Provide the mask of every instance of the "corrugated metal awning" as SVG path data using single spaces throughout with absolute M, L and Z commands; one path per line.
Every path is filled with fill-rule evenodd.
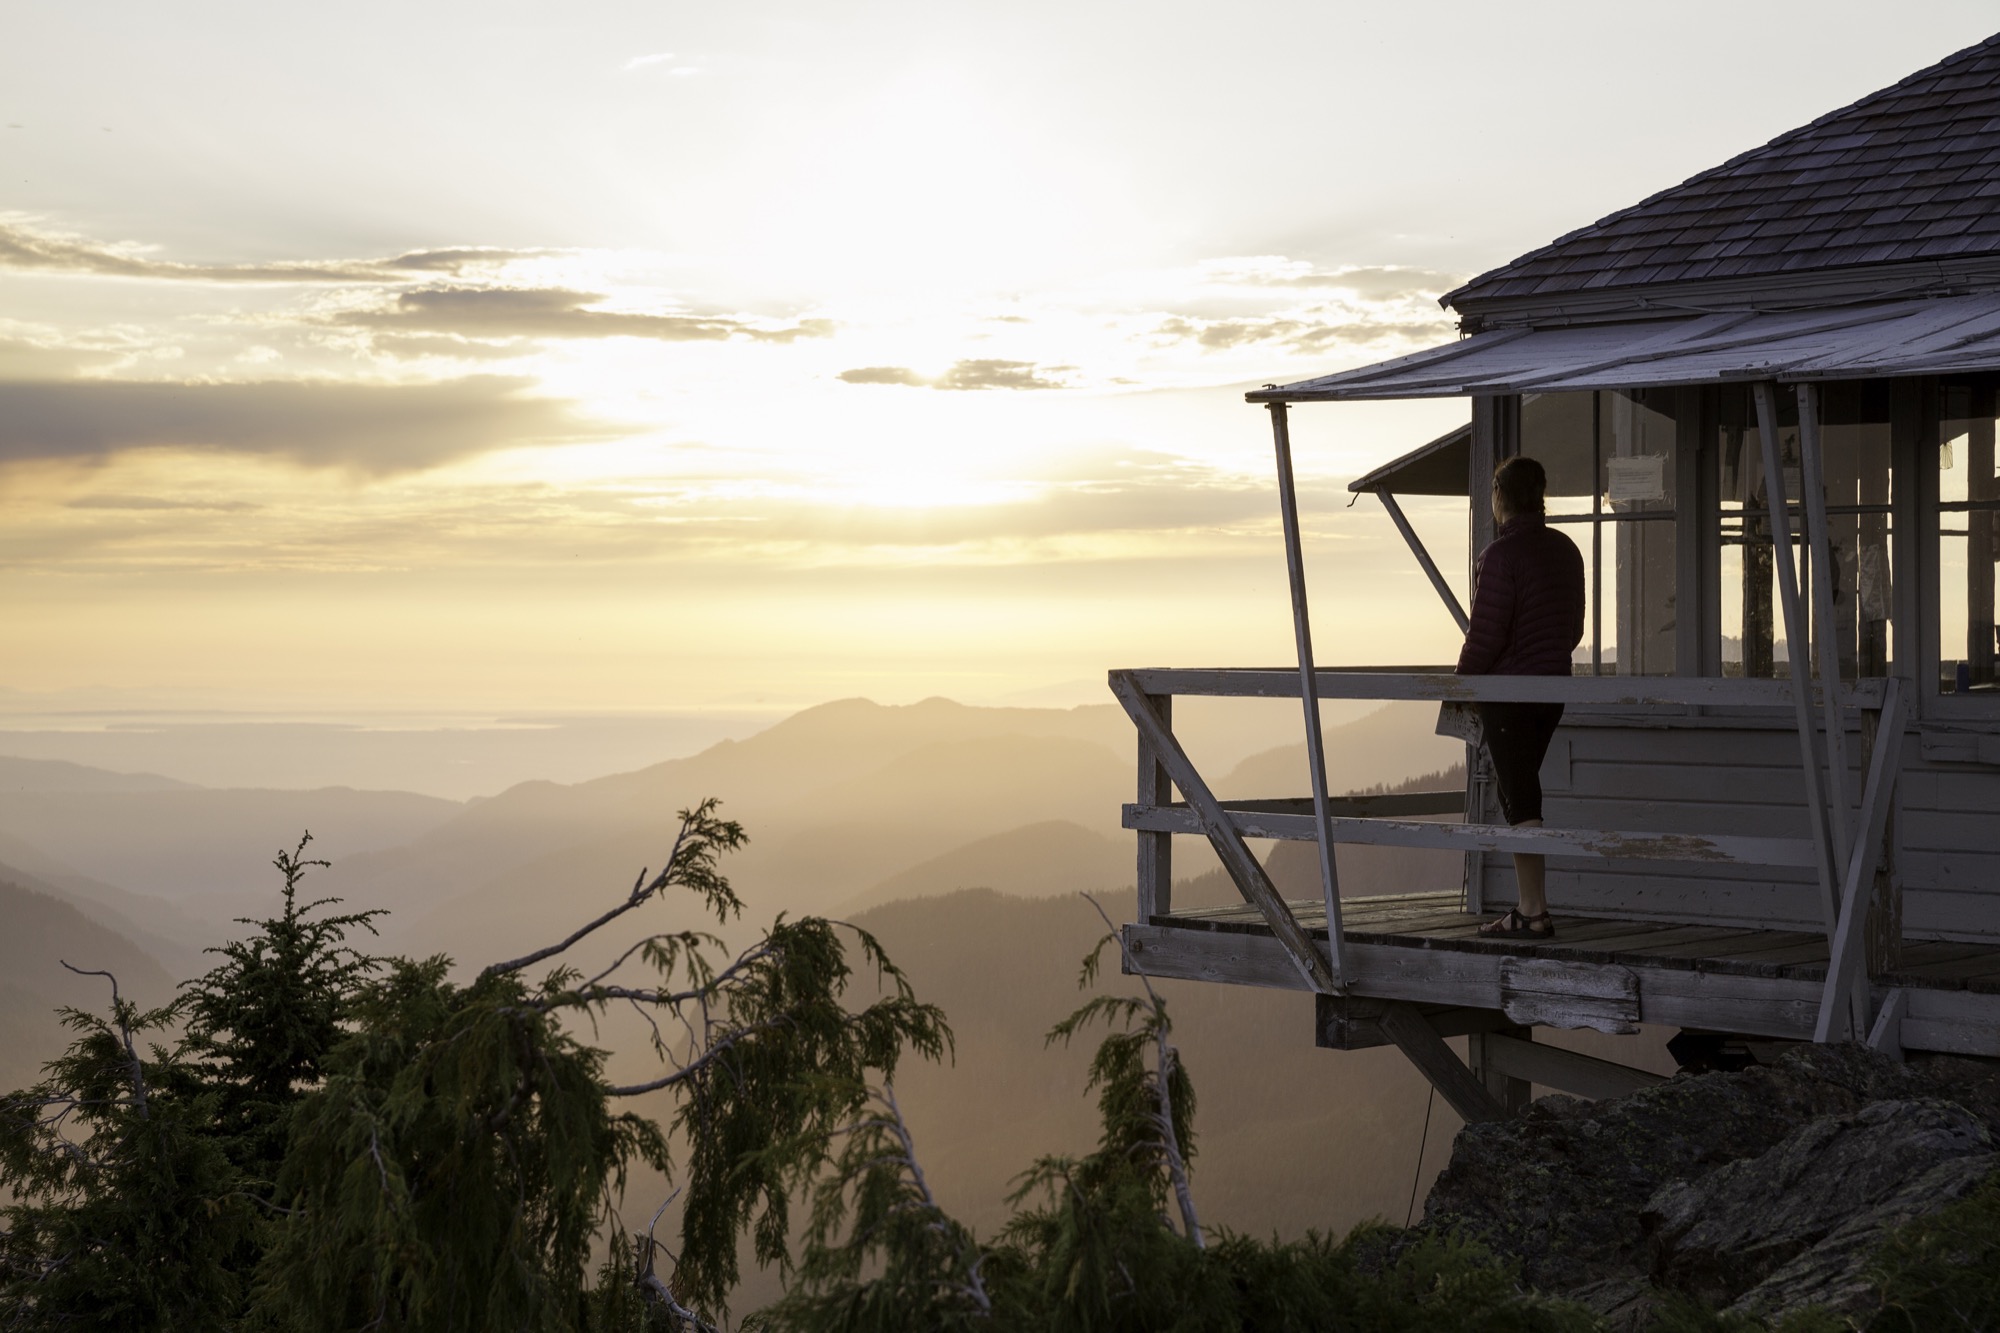
M 1734 380 L 1856 379 L 2000 369 L 2000 292 L 1781 312 L 1737 311 L 1621 323 L 1494 330 L 1383 363 L 1247 394 L 1249 402 L 1408 398 L 1694 385 Z

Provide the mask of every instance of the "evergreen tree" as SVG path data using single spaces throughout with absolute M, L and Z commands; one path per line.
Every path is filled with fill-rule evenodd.
M 588 1259 L 602 1238 L 614 1256 L 613 1272 L 637 1277 L 642 1266 L 618 1267 L 633 1248 L 615 1212 L 630 1169 L 639 1162 L 671 1175 L 677 1168 L 666 1134 L 655 1121 L 613 1108 L 614 1100 L 669 1089 L 679 1098 L 671 1126 L 685 1147 L 679 1260 L 670 1280 L 640 1287 L 718 1318 L 737 1277 L 737 1244 L 747 1233 L 764 1262 L 788 1258 L 789 1197 L 818 1167 L 818 1145 L 861 1106 L 868 1076 L 891 1076 L 905 1047 L 935 1059 L 946 1050 L 950 1034 L 936 1008 L 917 1002 L 906 980 L 868 934 L 851 932 L 888 994 L 855 1012 L 844 1003 L 851 977 L 842 928 L 818 918 L 779 919 L 760 940 L 719 966 L 713 934 L 686 930 L 647 935 L 593 974 L 560 962 L 536 984 L 524 979 L 529 967 L 559 958 L 612 922 L 678 888 L 693 893 L 721 923 L 740 912 L 741 904 L 716 866 L 745 840 L 741 826 L 715 817 L 715 801 L 685 812 L 666 866 L 649 880 L 643 872 L 625 900 L 565 940 L 487 969 L 463 987 L 450 981 L 445 958 L 395 962 L 365 988 L 354 1011 L 354 1031 L 327 1055 L 325 1084 L 295 1110 L 279 1191 L 287 1208 L 258 1277 L 257 1310 L 283 1327 L 342 1330 L 366 1324 L 420 1330 L 589 1328 L 618 1305 L 593 1288 Z M 667 1065 L 660 1077 L 632 1085 L 610 1085 L 603 1051 L 582 1043 L 573 1027 L 600 1018 L 613 1005 L 635 1005 L 652 1019 L 656 1051 Z M 620 971 L 636 962 L 651 974 L 625 981 Z
M 64 1023 L 77 1037 L 35 1087 L 0 1098 L 0 1183 L 11 1195 L 0 1240 L 0 1312 L 6 1327 L 24 1329 L 178 1330 L 231 1327 L 242 1299 L 241 1256 L 252 1243 L 259 1207 L 214 1131 L 215 1097 L 167 1090 L 197 1084 L 181 1053 L 155 1045 L 142 1055 L 138 1038 L 167 1029 L 176 1017 L 173 1006 L 142 1013 L 120 995 L 113 977 L 109 1020 L 77 1009 L 63 1010 Z
M 280 851 L 273 863 L 282 876 L 281 909 L 275 918 L 237 920 L 255 929 L 248 936 L 209 950 L 223 960 L 202 978 L 187 984 L 180 1009 L 187 1025 L 183 1054 L 192 1059 L 198 1084 L 215 1092 L 215 1128 L 232 1160 L 267 1191 L 281 1164 L 293 1108 L 322 1082 L 326 1056 L 344 1036 L 365 979 L 383 964 L 346 944 L 349 933 L 358 928 L 374 933 L 374 920 L 387 914 L 384 910 L 328 915 L 322 910 L 339 904 L 331 898 L 300 903 L 299 886 L 309 868 L 328 866 L 325 860 L 303 858 L 312 837 L 308 831 L 291 852 Z

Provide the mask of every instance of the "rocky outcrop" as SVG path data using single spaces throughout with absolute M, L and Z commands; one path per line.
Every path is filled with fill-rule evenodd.
M 1766 1318 L 1812 1303 L 1857 1310 L 1871 1299 L 1863 1271 L 1887 1231 L 1961 1197 L 2000 1167 L 2000 1071 L 1984 1063 L 1942 1059 L 1901 1066 L 1861 1047 L 1804 1046 L 1769 1066 L 1676 1079 L 1617 1100 L 1589 1104 L 1569 1097 L 1546 1097 L 1518 1119 L 1466 1127 L 1426 1204 L 1425 1227 L 1458 1227 L 1520 1262 L 1525 1280 L 1544 1291 L 1569 1294 L 1605 1314 L 1614 1327 L 1642 1327 L 1662 1288 Z

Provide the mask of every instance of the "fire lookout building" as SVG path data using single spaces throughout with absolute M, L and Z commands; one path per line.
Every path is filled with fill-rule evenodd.
M 1380 364 L 1250 393 L 1272 422 L 1298 653 L 1296 668 L 1113 670 L 1109 683 L 1138 729 L 1138 794 L 1123 816 L 1138 838 L 1137 919 L 1123 929 L 1129 959 L 1151 975 L 1312 991 L 1322 1046 L 1398 1045 L 1468 1120 L 1516 1111 L 1534 1083 L 1595 1097 L 1643 1085 L 1651 1074 L 1532 1041 L 1536 1026 L 1634 1033 L 1641 1022 L 1762 1039 L 1867 1042 L 1879 1048 L 2000 1056 L 2000 672 L 1996 672 L 1996 558 L 2000 556 L 2000 35 L 1838 111 L 1472 280 L 1443 299 L 1462 321 L 1460 340 Z M 1469 423 L 1351 483 L 1379 500 L 1461 629 L 1466 614 L 1398 506 L 1398 495 L 1466 497 L 1474 553 L 1492 538 L 1487 482 L 1498 461 L 1527 452 L 1548 468 L 1550 522 L 1565 525 L 1584 553 L 1590 611 L 1573 677 L 1458 677 L 1445 668 L 1319 668 L 1314 661 L 1287 424 L 1294 405 L 1442 396 L 1469 399 Z M 1324 699 L 1562 701 L 1567 711 L 1543 770 L 1548 827 L 1507 829 L 1476 748 L 1464 790 L 1362 798 L 1328 793 L 1318 703 Z M 1189 695 L 1285 697 L 1302 701 L 1310 795 L 1219 801 L 1172 733 L 1172 699 Z M 1334 850 L 1341 843 L 1453 849 L 1466 855 L 1463 892 L 1342 899 Z M 1515 899 L 1510 852 L 1545 852 L 1560 935 L 1551 941 L 1481 939 L 1477 922 Z M 1175 910 L 1171 850 L 1175 835 L 1205 835 L 1243 896 L 1240 907 Z M 1283 900 L 1244 839 L 1316 842 L 1322 893 L 1310 901 Z M 1469 1037 L 1466 1062 L 1443 1039 Z

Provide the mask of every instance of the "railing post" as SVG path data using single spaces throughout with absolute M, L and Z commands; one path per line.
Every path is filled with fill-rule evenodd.
M 1148 925 L 1155 917 L 1172 913 L 1172 833 L 1139 832 L 1137 836 L 1137 922 Z M 1172 783 L 1154 747 L 1142 731 L 1138 738 L 1137 802 L 1142 805 L 1164 805 L 1172 801 Z M 1143 701 L 1171 732 L 1173 696 L 1147 694 Z
M 1273 402 L 1269 405 L 1274 435 L 1274 443 L 1301 688 L 1307 752 L 1333 979 L 1337 986 L 1344 984 L 1342 919 L 1334 844 L 1330 828 L 1326 773 L 1317 681 L 1312 647 L 1299 517 L 1289 439 L 1286 404 Z

